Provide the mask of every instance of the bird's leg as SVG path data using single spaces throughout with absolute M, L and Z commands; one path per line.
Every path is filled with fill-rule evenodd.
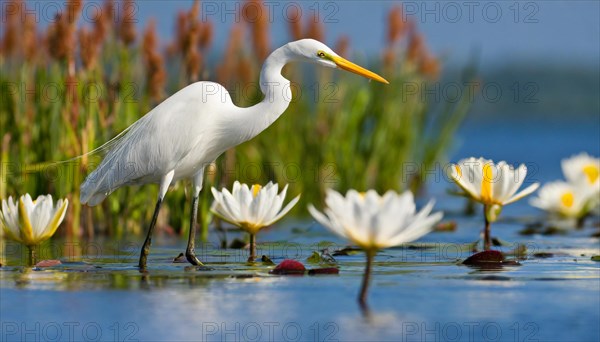
M 198 205 L 199 195 L 202 188 L 203 176 L 203 168 L 195 176 L 193 182 L 193 195 L 190 222 L 188 242 L 186 250 L 186 258 L 191 264 L 196 265 L 203 265 L 196 256 L 195 251 L 195 238 L 196 226 L 198 211 Z
M 190 219 L 189 237 L 186 252 L 186 257 L 189 262 L 194 265 L 203 265 L 195 255 L 195 237 L 196 227 L 198 208 L 198 203 L 199 195 L 195 194 L 192 200 L 192 211 Z
M 156 224 L 157 218 L 159 213 L 163 198 L 159 197 L 155 208 L 152 220 L 148 229 L 147 235 L 141 251 L 138 267 L 142 270 L 146 268 L 147 261 L 147 257 L 149 253 L 150 249 L 153 231 Z
M 160 184 L 158 199 L 156 205 L 151 223 L 148 229 L 148 232 L 144 244 L 142 248 L 138 265 L 141 271 L 146 270 L 147 259 L 150 249 L 152 236 L 153 232 L 158 216 L 162 202 L 170 184 L 173 179 L 174 175 L 174 171 L 172 170 L 162 177 Z

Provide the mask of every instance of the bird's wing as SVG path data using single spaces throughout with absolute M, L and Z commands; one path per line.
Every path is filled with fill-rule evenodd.
M 181 90 L 160 104 L 147 114 L 110 142 L 107 155 L 101 163 L 86 179 L 82 185 L 80 197 L 82 203 L 93 205 L 99 203 L 110 193 L 123 185 L 153 183 L 160 181 L 161 177 L 169 171 L 178 169 L 183 161 L 193 163 L 196 159 L 188 156 L 194 151 L 194 156 L 201 155 L 197 150 L 200 145 L 203 149 L 210 148 L 210 143 L 200 143 L 205 138 L 205 132 L 210 131 L 211 125 L 217 112 L 227 106 L 223 101 L 203 98 L 202 93 L 201 81 Z

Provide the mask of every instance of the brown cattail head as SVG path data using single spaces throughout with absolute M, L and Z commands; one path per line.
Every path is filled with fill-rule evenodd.
M 290 34 L 293 40 L 298 40 L 303 38 L 302 30 L 301 11 L 298 6 L 289 6 L 287 9 L 286 18 L 287 18 Z
M 92 69 L 96 66 L 99 50 L 99 43 L 96 38 L 94 32 L 86 28 L 83 28 L 78 31 L 79 54 L 83 67 L 88 70 Z
M 69 24 L 70 25 L 75 26 L 77 21 L 79 17 L 80 12 L 82 8 L 82 0 L 67 0 L 66 3 L 66 11 L 65 18 Z
M 175 27 L 176 36 L 174 44 L 174 49 L 178 51 L 179 53 L 183 54 L 185 53 L 185 49 L 187 37 L 187 29 L 188 25 L 187 22 L 188 16 L 186 12 L 181 9 L 177 14 L 176 26 Z
M 384 49 L 383 58 L 383 64 L 387 70 L 393 68 L 396 62 L 396 51 L 392 47 L 388 47 Z
M 392 45 L 401 39 L 406 32 L 407 26 L 404 20 L 403 15 L 402 7 L 396 6 L 389 11 L 388 18 L 388 44 Z
M 114 25 L 113 25 L 115 16 L 114 15 L 115 8 L 113 0 L 105 0 L 102 9 L 97 9 L 97 13 L 95 13 L 93 25 L 93 34 L 97 44 L 102 44 L 106 38 L 113 30 Z
M 409 62 L 416 64 L 421 60 L 426 52 L 426 48 L 422 34 L 418 32 L 412 31 L 410 37 L 407 49 L 406 57 Z
M 124 0 L 121 11 L 119 31 L 119 36 L 121 40 L 124 44 L 128 46 L 134 43 L 136 38 L 136 33 L 135 24 L 137 20 L 135 16 L 137 5 L 134 0 Z
M 22 40 L 23 56 L 27 62 L 32 62 L 35 58 L 39 50 L 38 47 L 38 40 L 36 24 L 35 18 L 32 16 L 26 16 L 23 25 L 22 36 Z
M 208 21 L 203 23 L 203 29 L 201 30 L 201 34 L 199 42 L 201 50 L 202 49 L 207 49 L 211 45 L 213 37 L 214 31 L 213 33 L 214 30 L 212 22 Z
M 181 46 L 184 59 L 185 69 L 188 76 L 188 80 L 191 82 L 197 81 L 199 79 L 202 61 L 202 57 L 198 51 L 202 28 L 200 21 L 198 20 L 199 10 L 199 1 L 195 0 L 192 7 L 189 12 L 186 13 L 184 32 L 182 37 Z
M 55 16 L 54 22 L 48 29 L 48 46 L 50 55 L 57 60 L 66 60 L 68 56 L 72 54 L 74 50 L 74 44 L 73 39 L 70 33 L 68 22 L 64 14 L 58 12 Z
M 258 60 L 264 60 L 268 55 L 270 51 L 269 24 L 269 11 L 260 0 L 247 0 L 242 9 L 242 15 L 245 21 L 251 25 L 253 46 L 255 54 Z
M 19 38 L 19 23 L 21 20 L 21 9 L 23 5 L 21 0 L 17 0 L 13 1 L 8 1 L 2 5 L 4 14 L 3 21 L 3 32 L 1 48 L 1 54 L 5 56 L 9 56 L 15 53 L 18 48 Z
M 344 57 L 348 57 L 350 41 L 347 35 L 342 35 L 337 41 L 335 46 L 335 50 L 340 56 Z
M 73 77 L 75 73 L 75 56 L 76 44 L 75 40 L 76 28 L 76 24 L 79 17 L 82 6 L 81 0 L 71 0 L 66 2 L 66 13 L 59 13 L 56 15 L 54 24 L 48 29 L 48 44 L 50 51 L 50 55 L 54 57 L 57 60 L 62 60 L 67 62 L 68 72 L 69 77 Z
M 232 81 L 233 77 L 232 72 L 235 67 L 236 58 L 240 55 L 243 46 L 244 28 L 240 23 L 236 23 L 231 29 L 230 38 L 226 46 L 222 61 L 216 69 L 217 81 L 222 84 L 227 84 Z
M 306 39 L 307 38 L 311 38 L 322 42 L 325 38 L 323 25 L 322 24 L 319 20 L 319 18 L 317 14 L 313 14 L 307 25 L 307 30 L 305 34 Z
M 437 58 L 429 54 L 426 54 L 421 61 L 419 67 L 419 72 L 423 75 L 431 79 L 438 79 L 440 72 L 440 64 Z
M 166 80 L 166 72 L 164 66 L 164 62 L 160 54 L 157 52 L 158 42 L 155 23 L 154 21 L 150 21 L 144 33 L 142 47 L 145 64 L 147 86 L 147 90 L 151 98 L 156 102 L 160 101 L 163 96 L 163 90 Z

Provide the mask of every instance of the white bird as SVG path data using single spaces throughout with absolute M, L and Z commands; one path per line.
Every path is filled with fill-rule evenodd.
M 199 193 L 202 189 L 204 169 L 220 155 L 227 150 L 253 138 L 272 124 L 287 108 L 292 99 L 290 81 L 281 76 L 281 70 L 288 62 L 305 61 L 333 68 L 341 68 L 380 82 L 389 84 L 384 78 L 341 57 L 324 44 L 313 39 L 304 39 L 286 44 L 272 52 L 264 62 L 260 75 L 260 88 L 265 98 L 254 106 L 243 108 L 235 105 L 226 89 L 217 83 L 202 81 L 187 86 L 165 100 L 113 139 L 98 149 L 108 151 L 102 162 L 83 182 L 80 189 L 80 201 L 91 206 L 99 204 L 111 193 L 122 186 L 155 183 L 159 184 L 159 195 L 139 260 L 139 268 L 145 269 L 153 231 L 160 208 L 169 186 L 182 179 L 191 179 L 193 194 L 188 245 L 186 251 L 186 260 L 195 265 L 203 264 L 196 257 L 194 247 Z

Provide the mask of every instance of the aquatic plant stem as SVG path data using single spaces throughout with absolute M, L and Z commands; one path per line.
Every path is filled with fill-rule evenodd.
M 249 254 L 248 262 L 252 262 L 255 260 L 256 256 L 256 241 L 255 234 L 251 234 L 253 233 L 249 234 L 250 239 L 249 246 L 249 250 L 250 256 Z
M 577 230 L 583 229 L 585 225 L 585 221 L 588 215 L 584 215 L 582 216 L 577 218 L 576 222 L 576 226 L 575 226 Z
M 365 251 L 366 256 L 367 260 L 360 292 L 358 299 L 359 303 L 362 308 L 366 308 L 367 304 L 366 300 L 370 279 L 371 270 L 372 266 L 373 259 L 377 251 L 370 251 Z
M 491 249 L 491 243 L 490 226 L 490 222 L 486 214 L 488 210 L 488 206 L 484 204 L 484 220 L 485 224 L 484 231 L 484 250 L 487 251 Z
M 34 266 L 36 263 L 36 258 L 35 247 L 33 246 L 28 246 L 28 254 L 29 258 L 28 262 L 28 266 Z

